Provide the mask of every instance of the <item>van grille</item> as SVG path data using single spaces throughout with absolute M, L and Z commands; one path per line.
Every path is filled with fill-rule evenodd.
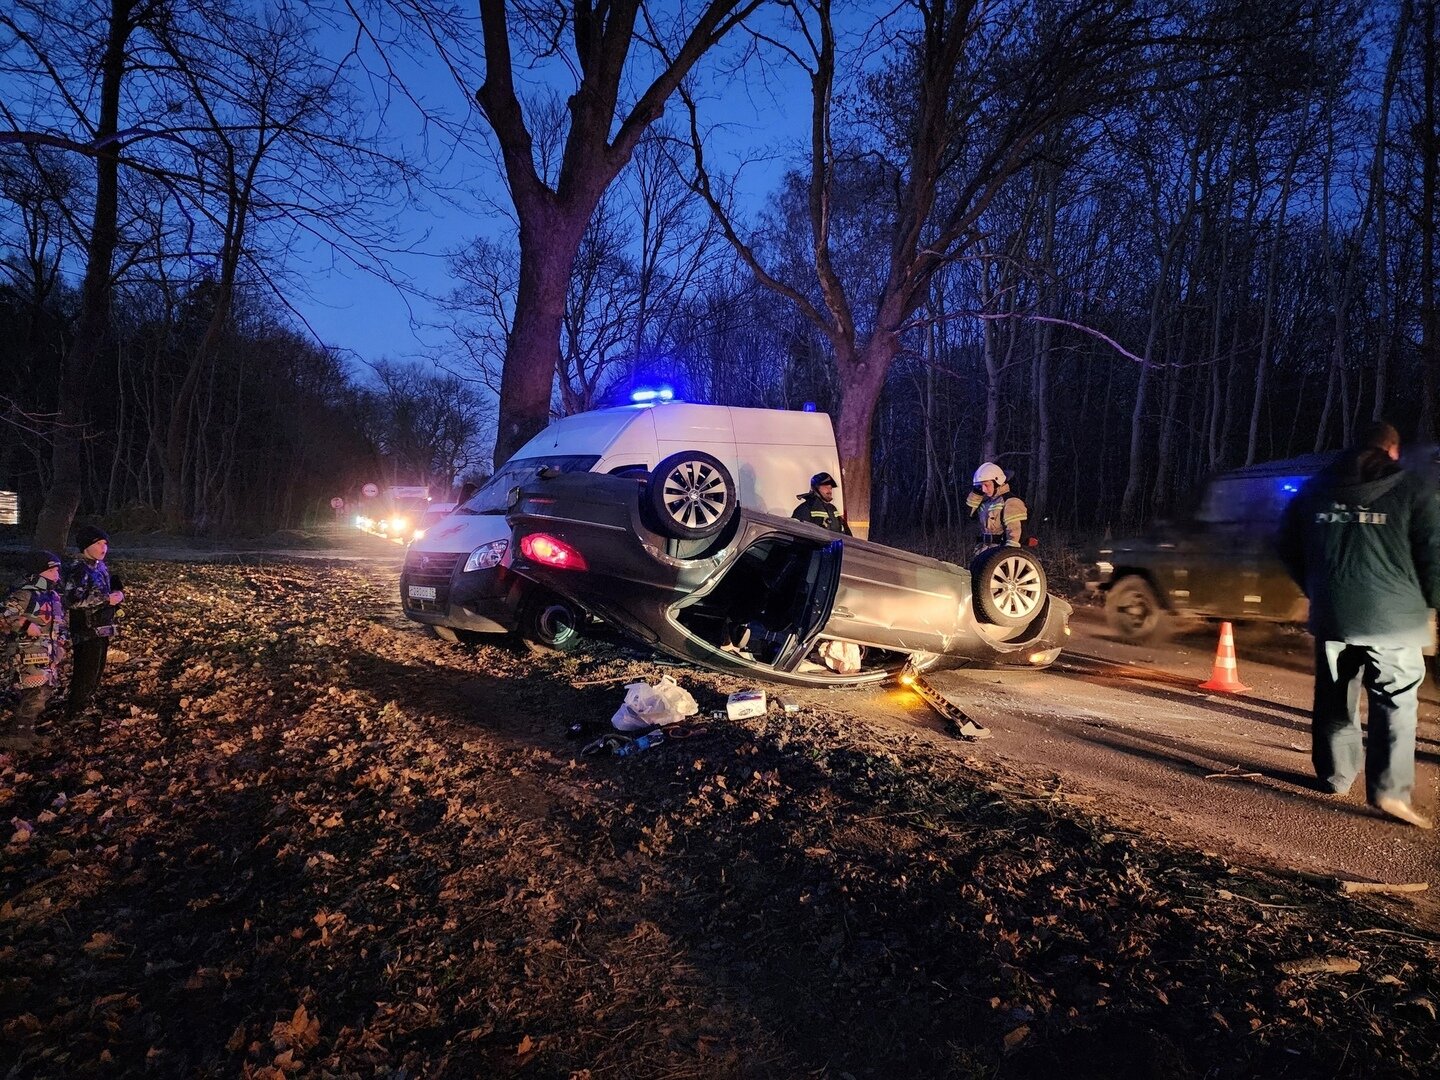
M 401 592 L 402 604 L 406 610 L 434 614 L 443 614 L 448 611 L 450 587 L 453 571 L 464 553 L 439 553 L 419 552 L 412 549 L 407 554 L 401 578 Z M 409 590 L 411 585 L 435 588 L 435 599 L 420 599 L 412 597 Z

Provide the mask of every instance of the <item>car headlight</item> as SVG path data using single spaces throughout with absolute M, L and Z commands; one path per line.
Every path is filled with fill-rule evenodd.
M 389 526 L 392 531 L 398 533 L 404 533 L 408 527 L 408 523 L 406 519 L 402 517 L 395 517 L 390 520 Z
M 1107 577 L 1112 574 L 1114 568 L 1111 562 L 1103 560 L 1099 560 L 1094 564 L 1099 575 Z
M 481 546 L 472 551 L 466 561 L 463 571 L 468 572 L 491 568 L 499 564 L 507 552 L 509 540 L 501 539 Z

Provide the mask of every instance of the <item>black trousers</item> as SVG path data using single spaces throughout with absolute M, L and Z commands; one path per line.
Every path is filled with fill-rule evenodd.
M 76 715 L 85 708 L 99 684 L 107 659 L 109 643 L 109 638 L 95 638 L 75 641 L 72 646 L 72 672 L 66 711 L 68 715 Z

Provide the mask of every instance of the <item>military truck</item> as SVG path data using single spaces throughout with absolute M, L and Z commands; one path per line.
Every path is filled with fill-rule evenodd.
M 1104 595 L 1107 621 L 1114 634 L 1128 641 L 1142 642 L 1164 632 L 1177 618 L 1304 623 L 1309 603 L 1274 555 L 1273 544 L 1282 511 L 1303 483 L 1335 459 L 1335 453 L 1314 454 L 1244 467 L 1213 476 L 1183 520 L 1159 524 L 1142 536 L 1102 544 L 1087 580 L 1087 587 Z

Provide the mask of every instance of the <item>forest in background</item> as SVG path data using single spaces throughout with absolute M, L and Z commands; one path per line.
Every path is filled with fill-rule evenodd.
M 1343 445 L 1367 419 L 1383 415 L 1420 442 L 1436 434 L 1436 3 L 1309 0 L 1282 5 L 1085 3 L 898 4 L 879 23 L 839 20 L 819 1 L 766 4 L 708 57 L 718 74 L 801 65 L 824 106 L 780 187 L 752 206 L 708 150 L 716 103 L 687 84 L 663 119 L 650 125 L 585 220 L 564 294 L 550 405 L 553 416 L 615 402 L 637 383 L 669 382 L 687 400 L 788 409 L 814 402 L 844 429 L 853 376 L 837 363 L 837 310 L 854 344 L 879 336 L 925 148 L 934 173 L 914 248 L 943 239 L 938 213 L 962 208 L 965 228 L 911 289 L 911 309 L 882 327 L 894 340 L 869 431 L 874 534 L 962 528 L 969 473 L 986 458 L 1011 471 L 1041 534 L 1092 533 L 1173 513 L 1209 471 Z M 319 15 L 282 4 L 21 3 L 0 19 L 5 134 L 0 140 L 1 481 L 32 507 L 68 468 L 55 443 L 74 438 L 81 515 L 215 533 L 279 529 L 327 515 L 329 499 L 367 481 L 444 484 L 489 467 L 506 364 L 514 352 L 526 232 L 505 205 L 449 254 L 453 287 L 437 298 L 452 342 L 428 364 L 358 363 L 313 340 L 295 314 L 299 239 L 322 236 L 352 262 L 380 270 L 408 202 L 425 191 L 425 163 L 387 134 L 352 57 L 328 57 Z M 527 98 L 536 169 L 560 184 L 580 112 L 557 91 L 540 89 Z M 1081 71 L 1040 104 L 1015 96 L 1051 40 L 1075 46 Z M 393 48 L 421 49 L 425 35 L 397 35 Z M 472 127 L 476 160 L 495 151 Z M 564 7 L 518 4 L 559 19 Z

